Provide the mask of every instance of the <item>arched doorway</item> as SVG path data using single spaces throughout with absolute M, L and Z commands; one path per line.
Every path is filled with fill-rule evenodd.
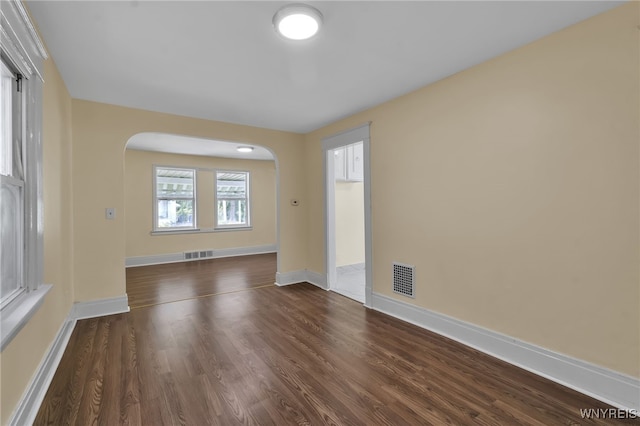
M 164 265 L 154 293 L 138 294 L 127 285 L 130 307 L 160 303 L 244 289 L 252 286 L 273 284 L 275 275 L 279 268 L 278 195 L 279 191 L 278 164 L 275 154 L 261 145 L 196 138 L 162 133 L 141 133 L 131 137 L 127 143 L 124 156 L 125 211 L 124 216 L 126 234 L 125 261 L 127 277 L 139 275 L 139 268 Z M 200 271 L 196 278 L 190 277 L 186 285 L 184 277 L 194 272 L 195 267 L 211 266 L 216 259 L 216 273 Z M 258 261 L 260 266 L 244 264 L 252 259 Z M 197 280 L 197 287 L 187 289 L 187 284 L 194 285 Z M 229 258 L 239 258 L 234 264 Z M 217 280 L 218 275 L 224 276 L 224 280 Z M 259 268 L 261 275 L 255 273 Z

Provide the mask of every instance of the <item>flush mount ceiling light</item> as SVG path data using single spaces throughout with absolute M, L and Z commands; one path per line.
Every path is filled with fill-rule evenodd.
M 316 9 L 310 6 L 303 4 L 293 4 L 282 7 L 274 16 L 273 23 L 276 31 L 285 38 L 293 40 L 304 40 L 313 37 L 318 31 L 322 22 L 322 14 Z
M 243 153 L 249 153 L 253 151 L 254 149 L 253 147 L 247 146 L 239 146 L 238 148 L 237 146 L 237 151 Z

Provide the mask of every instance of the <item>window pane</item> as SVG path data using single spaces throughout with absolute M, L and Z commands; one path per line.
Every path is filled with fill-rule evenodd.
M 221 173 L 217 173 L 217 197 L 220 199 L 229 198 L 242 199 L 247 197 L 247 185 L 246 183 L 247 173 L 227 173 L 223 172 Z
M 170 169 L 156 168 L 156 192 L 158 198 L 194 198 L 194 170 L 188 170 Z
M 0 301 L 4 300 L 15 291 L 22 287 L 22 252 L 23 248 L 22 221 L 23 214 L 22 203 L 22 187 L 3 182 L 0 191 L 0 220 L 1 224 L 0 233 L 0 275 L 1 279 L 0 288 Z
M 247 225 L 247 205 L 246 200 L 218 200 L 218 225 Z
M 1 92 L 0 111 L 0 136 L 1 140 L 0 145 L 0 174 L 7 176 L 13 175 L 13 136 L 12 132 L 13 122 L 12 117 L 13 101 L 12 97 L 13 91 L 13 75 L 3 62 L 1 65 L 1 81 L 0 88 Z
M 158 200 L 157 210 L 158 218 L 158 228 L 181 227 L 194 227 L 193 214 L 193 200 L 175 199 L 169 200 Z

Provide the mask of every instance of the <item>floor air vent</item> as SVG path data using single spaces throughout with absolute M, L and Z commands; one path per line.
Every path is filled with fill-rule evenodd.
M 393 292 L 410 297 L 415 297 L 415 289 L 414 285 L 415 271 L 415 267 L 398 263 L 393 263 Z
M 208 258 L 212 258 L 214 254 L 213 250 L 208 250 L 206 251 L 205 251 L 184 252 L 184 259 L 187 260 L 204 259 Z

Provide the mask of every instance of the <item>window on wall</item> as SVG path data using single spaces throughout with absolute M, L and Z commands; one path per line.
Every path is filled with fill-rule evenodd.
M 250 226 L 249 180 L 249 172 L 233 171 L 218 171 L 216 174 L 216 228 L 238 228 Z
M 1 67 L 0 137 L 0 178 L 1 182 L 0 197 L 0 220 L 1 224 L 0 267 L 1 280 L 0 287 L 0 306 L 6 306 L 24 290 L 24 268 L 23 253 L 25 240 L 24 231 L 24 206 L 25 180 L 23 169 L 22 106 L 21 75 L 12 71 L 6 63 L 2 60 Z
M 38 310 L 51 286 L 43 283 L 43 230 L 42 149 L 42 60 L 47 57 L 43 46 L 35 31 L 31 31 L 26 12 L 21 2 L 2 2 L 2 30 L 0 48 L 0 279 L 0 351 L 4 350 L 21 329 Z
M 155 229 L 159 231 L 167 231 L 179 229 L 196 229 L 196 173 L 195 169 L 191 169 L 171 167 L 163 167 L 155 166 Z

